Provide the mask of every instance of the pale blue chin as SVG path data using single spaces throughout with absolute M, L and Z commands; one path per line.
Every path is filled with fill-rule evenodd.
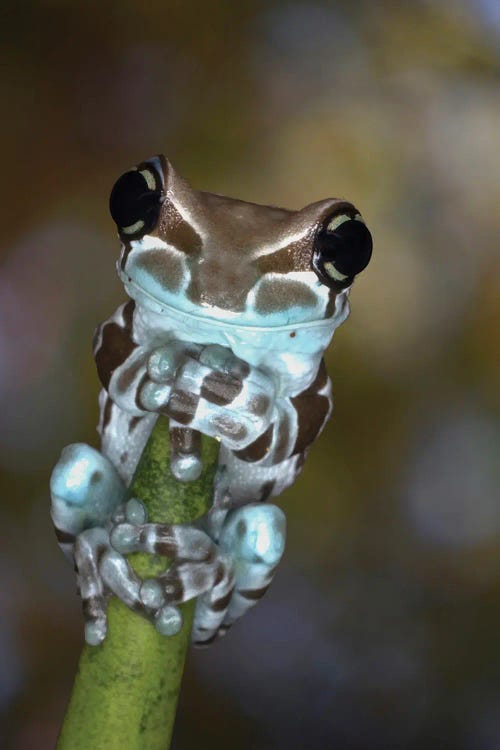
M 203 345 L 216 344 L 230 348 L 234 354 L 255 367 L 266 367 L 272 361 L 272 370 L 279 375 L 283 383 L 300 389 L 302 380 L 304 387 L 308 386 L 312 362 L 318 365 L 324 351 L 331 339 L 335 330 L 345 319 L 349 312 L 347 292 L 337 296 L 335 312 L 331 318 L 309 319 L 310 311 L 289 311 L 268 316 L 256 316 L 253 312 L 233 313 L 216 308 L 202 307 L 192 304 L 183 293 L 166 294 L 164 289 L 159 290 L 149 276 L 144 287 L 140 286 L 141 276 L 130 277 L 127 273 L 119 272 L 129 297 L 135 299 L 139 313 L 138 325 L 157 333 L 163 330 L 167 339 L 173 336 L 177 339 Z
M 184 288 L 174 292 L 167 290 L 148 273 L 140 269 L 135 268 L 126 272 L 118 270 L 128 295 L 141 305 L 155 313 L 171 317 L 181 315 L 209 323 L 214 326 L 233 327 L 244 327 L 275 330 L 280 329 L 292 330 L 303 328 L 318 327 L 328 329 L 336 328 L 348 315 L 347 305 L 343 304 L 341 309 L 336 309 L 333 316 L 325 319 L 324 314 L 326 301 L 318 297 L 318 306 L 305 308 L 297 306 L 262 314 L 249 305 L 246 310 L 237 312 L 213 306 L 195 304 L 186 296 Z

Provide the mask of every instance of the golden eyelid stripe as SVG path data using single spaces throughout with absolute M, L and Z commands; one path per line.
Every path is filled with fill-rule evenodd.
M 332 219 L 327 226 L 327 230 L 333 232 L 340 226 L 347 221 L 351 221 L 352 217 L 346 214 L 340 214 Z M 363 225 L 365 223 L 359 213 L 355 215 L 354 220 L 360 221 Z
M 322 265 L 327 272 L 330 277 L 338 281 L 345 281 L 348 277 L 347 275 L 340 273 L 334 266 L 332 262 L 326 262 Z
M 137 232 L 144 227 L 144 222 L 143 220 L 139 220 L 133 224 L 126 227 L 121 228 L 122 233 L 129 234 L 133 234 Z
M 150 170 L 146 169 L 145 170 L 141 170 L 140 173 L 144 178 L 146 182 L 149 189 L 153 191 L 156 190 L 156 181 L 154 175 Z

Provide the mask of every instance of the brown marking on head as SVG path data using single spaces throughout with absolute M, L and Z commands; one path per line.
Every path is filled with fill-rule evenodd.
M 167 290 L 173 292 L 177 291 L 181 287 L 185 272 L 182 257 L 167 249 L 154 249 L 143 252 L 136 260 L 134 264 L 136 268 L 145 272 L 152 276 L 156 280 Z
M 161 212 L 159 224 L 157 228 L 157 235 L 168 244 L 172 245 L 181 252 L 187 255 L 196 255 L 201 253 L 202 247 L 202 242 L 201 238 L 192 225 L 185 220 L 171 200 L 167 197 Z
M 265 278 L 259 286 L 256 297 L 255 306 L 257 311 L 262 314 L 266 314 L 287 309 L 294 306 L 307 307 L 314 307 L 317 302 L 316 296 L 309 286 L 305 283 L 300 281 L 287 279 L 287 278 L 272 277 L 270 278 Z
M 288 247 L 289 251 L 281 256 L 272 267 L 272 271 L 281 271 L 310 269 L 311 250 L 310 241 L 315 229 L 315 222 L 311 222 L 311 217 L 296 211 L 261 205 L 193 189 L 186 180 L 178 175 L 170 163 L 166 161 L 165 182 L 166 186 L 165 197 L 156 234 L 190 256 L 203 255 L 203 264 L 191 263 L 192 278 L 189 294 L 192 300 L 234 310 L 242 309 L 248 292 L 264 271 L 259 266 L 259 259 L 269 246 L 279 248 Z

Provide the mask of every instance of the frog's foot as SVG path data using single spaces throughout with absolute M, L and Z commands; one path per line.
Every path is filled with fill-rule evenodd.
M 285 516 L 279 508 L 273 505 L 258 503 L 228 512 L 217 544 L 202 530 L 193 526 L 178 525 L 121 523 L 115 526 L 111 533 L 112 546 L 122 554 L 137 552 L 162 555 L 174 560 L 165 572 L 156 578 L 145 581 L 139 594 L 144 606 L 175 606 L 194 597 L 198 598 L 192 636 L 195 645 L 207 645 L 224 632 L 262 597 L 269 586 L 284 549 L 286 530 Z M 160 623 L 155 621 L 157 629 L 161 631 Z
M 125 558 L 111 546 L 108 529 L 101 527 L 86 530 L 78 535 L 74 548 L 74 557 L 77 574 L 77 581 L 82 600 L 85 626 L 85 639 L 91 645 L 97 645 L 104 640 L 107 630 L 107 604 L 110 596 L 115 595 L 129 608 L 155 623 L 159 622 L 163 632 L 170 634 L 178 632 L 183 621 L 177 609 L 171 606 L 165 607 L 164 598 L 157 602 L 145 602 L 142 596 L 143 581 L 135 573 Z M 143 505 L 138 500 L 132 499 L 115 511 L 113 520 L 131 525 L 146 521 L 146 512 Z
M 225 603 L 224 615 L 221 619 L 214 618 L 214 604 L 206 595 L 199 598 L 197 602 L 192 634 L 194 645 L 203 646 L 212 643 L 216 637 L 224 635 L 234 622 L 258 602 L 270 585 L 284 550 L 286 534 L 286 520 L 284 514 L 276 505 L 259 503 L 245 506 L 228 513 L 219 540 L 220 552 L 233 560 L 235 574 L 234 579 L 234 587 Z
M 64 448 L 59 460 L 52 473 L 50 485 L 51 493 L 51 514 L 59 544 L 67 557 L 71 560 L 76 537 L 85 529 L 92 527 L 104 527 L 114 511 L 124 500 L 126 493 L 126 487 L 109 459 L 97 450 L 83 443 L 69 445 Z
M 161 606 L 164 610 L 194 598 L 202 596 L 206 613 L 206 626 L 213 630 L 217 631 L 224 619 L 234 586 L 233 562 L 231 556 L 224 553 L 204 531 L 193 526 L 154 524 L 145 524 L 138 526 L 126 523 L 116 525 L 111 534 L 111 541 L 115 549 L 124 554 L 139 552 L 165 556 L 171 558 L 172 562 L 166 571 L 155 578 L 146 580 L 140 591 L 141 601 L 146 607 Z M 155 626 L 161 632 L 165 632 L 163 622 L 165 615 L 162 610 L 155 618 Z
M 173 342 L 154 351 L 149 357 L 147 377 L 143 380 L 138 396 L 138 402 L 145 410 L 164 413 L 176 422 L 176 427 L 182 426 L 220 439 L 229 449 L 240 450 L 251 444 L 269 428 L 272 417 L 276 393 L 273 381 L 260 369 L 253 367 L 234 355 L 230 349 L 219 345 L 210 345 L 194 349 L 181 342 Z

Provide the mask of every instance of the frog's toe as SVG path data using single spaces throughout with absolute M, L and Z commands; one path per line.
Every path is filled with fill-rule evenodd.
M 86 643 L 92 646 L 99 645 L 104 641 L 107 633 L 107 621 L 105 616 L 96 620 L 92 619 L 85 622 L 84 629 Z
M 131 498 L 125 503 L 119 506 L 112 515 L 112 522 L 114 527 L 120 524 L 127 523 L 134 525 L 141 525 L 147 521 L 147 512 L 146 508 L 142 502 L 135 498 Z
M 164 597 L 153 602 L 152 592 L 149 596 L 152 606 L 148 605 L 147 596 L 144 601 L 140 594 L 144 584 L 133 570 L 127 560 L 115 549 L 111 546 L 107 530 L 103 528 L 94 528 L 81 533 L 77 538 L 74 553 L 78 585 L 82 601 L 85 626 L 85 639 L 91 645 L 97 645 L 104 640 L 107 630 L 107 601 L 110 595 L 115 595 L 129 608 L 151 621 L 158 608 L 164 604 Z M 138 528 L 130 524 L 121 524 L 132 529 Z
M 97 561 L 98 550 L 105 548 L 107 540 L 107 535 L 104 529 L 93 529 L 84 532 L 77 537 L 74 549 L 74 557 L 77 574 L 77 583 L 82 602 L 83 613 L 85 626 L 85 640 L 91 645 L 96 645 L 102 642 L 106 634 L 107 627 L 106 620 L 106 599 L 104 585 Z
M 147 519 L 147 511 L 145 505 L 141 501 L 136 498 L 132 498 L 126 503 L 125 510 L 125 517 L 128 522 L 134 525 L 140 525 L 146 523 Z
M 110 540 L 111 544 L 115 550 L 123 555 L 129 554 L 134 552 L 141 551 L 141 527 L 131 523 L 123 522 L 124 523 L 119 523 L 112 528 L 110 534 Z
M 167 604 L 160 609 L 156 615 L 154 622 L 156 630 L 161 634 L 167 636 L 176 635 L 182 627 L 183 622 L 181 613 L 177 607 Z
M 165 596 L 163 588 L 157 579 L 152 578 L 144 580 L 141 586 L 139 595 L 142 602 L 146 607 L 155 610 L 157 610 L 165 604 Z

